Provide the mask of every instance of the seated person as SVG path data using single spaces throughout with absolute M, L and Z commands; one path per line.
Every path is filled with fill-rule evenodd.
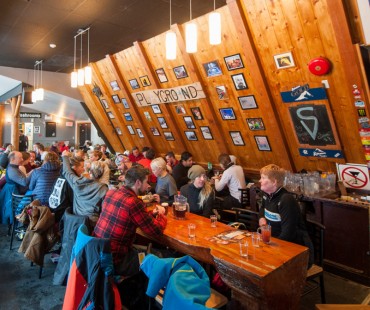
M 148 169 L 149 169 L 150 173 L 149 177 L 148 178 L 148 182 L 151 186 L 156 184 L 155 183 L 157 182 L 157 178 L 153 173 L 150 167 L 150 164 L 155 157 L 155 152 L 153 149 L 149 148 L 143 152 L 145 158 L 142 159 L 137 162 L 139 164 Z
M 165 159 L 167 163 L 167 170 L 171 175 L 173 170 L 173 169 L 179 162 L 176 158 L 173 152 L 171 151 L 165 155 Z
M 89 169 L 91 165 L 91 163 L 98 161 L 99 161 L 104 164 L 103 165 L 104 170 L 102 175 L 101 176 L 98 181 L 105 184 L 109 185 L 110 174 L 110 170 L 108 164 L 104 161 L 102 159 L 103 154 L 101 151 L 95 150 L 94 151 L 90 151 L 89 155 L 89 159 L 90 160 L 86 161 L 85 168 Z
M 143 154 L 141 153 L 140 152 L 137 146 L 134 146 L 132 149 L 132 151 L 130 155 L 129 153 L 129 158 L 132 163 L 135 163 L 139 161 L 139 160 L 144 158 Z
M 209 218 L 212 213 L 212 210 L 215 198 L 215 194 L 213 189 L 210 183 L 207 178 L 205 169 L 198 165 L 193 165 L 188 172 L 188 176 L 191 182 L 181 187 L 180 191 L 181 195 L 186 197 L 190 207 L 190 212 Z
M 26 173 L 28 173 L 34 169 L 39 167 L 38 166 L 35 161 L 36 157 L 36 153 L 33 151 L 28 151 L 29 155 L 30 155 L 28 161 L 24 166 L 26 170 Z
M 174 199 L 174 195 L 177 195 L 177 190 L 176 183 L 173 177 L 167 172 L 166 167 L 166 163 L 163 158 L 159 157 L 154 159 L 151 163 L 151 168 L 153 173 L 157 178 L 157 182 L 155 190 L 156 194 L 154 196 L 156 201 L 161 203 L 166 202 L 171 204 Z
M 12 144 L 8 144 L 5 150 L 5 151 L 0 154 L 0 167 L 5 168 L 3 169 L 7 168 L 7 167 L 9 163 L 9 155 L 14 149 L 13 145 Z
M 172 175 L 175 180 L 177 188 L 179 189 L 184 185 L 185 185 L 189 182 L 188 175 L 188 171 L 192 165 L 193 163 L 192 153 L 186 151 L 181 154 L 181 158 L 179 163 L 175 166 L 174 167 L 172 171 Z
M 219 192 L 223 190 L 227 186 L 229 190 L 230 195 L 225 196 L 222 206 L 225 209 L 230 209 L 234 207 L 241 207 L 241 191 L 238 190 L 246 188 L 246 184 L 245 179 L 244 172 L 241 166 L 233 164 L 228 154 L 220 154 L 218 158 L 221 168 L 224 169 L 223 173 L 221 175 L 212 177 L 215 183 L 215 190 Z
M 294 196 L 286 190 L 283 186 L 285 175 L 285 170 L 274 164 L 271 164 L 264 167 L 260 170 L 261 177 L 260 182 L 263 193 L 262 204 L 259 214 L 259 226 L 267 225 L 267 224 L 271 226 L 271 234 L 273 237 L 309 247 L 310 253 L 309 265 L 313 264 L 313 246 L 305 226 L 304 220 L 301 214 L 299 205 Z
M 126 174 L 125 185 L 117 190 L 110 190 L 107 194 L 102 206 L 102 211 L 93 233 L 93 235 L 99 238 L 109 238 L 110 240 L 114 266 L 116 274 L 126 277 L 132 276 L 139 273 L 139 264 L 138 253 L 132 246 L 136 236 L 136 229 L 139 227 L 147 234 L 153 237 L 158 237 L 162 235 L 167 223 L 167 219 L 165 215 L 165 208 L 158 206 L 151 214 L 146 211 L 144 202 L 137 196 L 145 194 L 148 187 L 149 186 L 147 182 L 149 171 L 138 164 L 129 169 Z

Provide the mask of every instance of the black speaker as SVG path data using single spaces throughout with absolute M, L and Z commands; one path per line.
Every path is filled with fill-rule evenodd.
M 22 104 L 33 104 L 32 99 L 32 93 L 33 89 L 31 88 L 23 88 L 22 95 Z

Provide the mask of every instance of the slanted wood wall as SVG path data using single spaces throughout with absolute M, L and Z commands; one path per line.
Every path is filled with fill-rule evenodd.
M 87 105 L 103 129 L 115 151 L 130 149 L 134 146 L 152 146 L 160 156 L 171 150 L 180 155 L 184 150 L 190 151 L 197 162 L 204 164 L 208 162 L 217 163 L 217 156 L 223 152 L 235 155 L 240 163 L 247 171 L 256 172 L 264 165 L 275 163 L 289 170 L 334 170 L 336 162 L 366 162 L 359 133 L 360 123 L 353 92 L 355 84 L 361 93 L 361 100 L 366 102 L 365 111 L 368 118 L 369 91 L 361 67 L 358 46 L 353 45 L 343 5 L 340 1 L 322 0 L 229 0 L 226 6 L 218 9 L 222 17 L 222 45 L 212 46 L 208 43 L 208 15 L 194 19 L 198 26 L 198 52 L 193 54 L 185 53 L 184 25 L 173 25 L 171 29 L 177 33 L 177 59 L 169 61 L 165 57 L 165 33 L 143 42 L 134 42 L 133 46 L 93 64 L 93 81 L 100 89 L 103 95 L 100 99 L 91 92 L 94 85 L 80 88 Z M 299 143 L 290 114 L 290 109 L 303 104 L 325 106 L 332 130 L 333 144 L 317 146 Z M 200 82 L 206 98 L 182 102 L 159 104 L 160 112 L 155 114 L 151 106 L 139 107 L 131 93 L 153 89 L 170 88 Z M 327 99 L 301 102 L 284 103 L 280 93 L 308 84 L 310 88 L 322 88 L 322 80 L 327 80 L 329 87 L 326 91 Z M 313 75 L 307 68 L 308 61 L 320 56 L 329 59 L 332 67 L 329 73 L 323 76 Z M 299 148 L 316 149 L 342 151 L 345 158 L 325 158 L 300 156 Z M 278 69 L 274 60 L 274 55 L 291 52 L 296 65 L 285 69 Z M 224 57 L 239 54 L 243 63 L 243 67 L 228 71 Z M 217 76 L 207 76 L 205 64 L 215 61 L 219 63 L 222 74 Z M 237 90 L 231 76 L 243 73 L 248 89 Z M 262 118 L 264 129 L 251 130 L 247 123 L 246 118 Z M 254 96 L 256 108 L 244 110 L 239 102 L 246 96 Z M 235 115 L 234 120 L 224 120 L 219 111 L 223 108 L 232 108 Z M 256 136 L 267 137 L 271 151 L 257 146 Z M 173 68 L 184 65 L 188 76 L 177 80 Z M 221 99 L 216 91 L 216 86 L 225 86 L 228 95 L 227 99 Z M 240 132 L 244 145 L 235 145 L 231 137 L 234 132 Z M 200 127 L 209 127 L 213 140 L 204 139 Z M 164 69 L 168 82 L 160 82 L 156 73 L 159 68 Z M 196 120 L 191 110 L 197 106 L 200 110 L 204 119 Z M 127 100 L 128 107 L 113 101 L 114 94 Z M 183 116 L 191 117 L 196 128 L 188 129 Z M 193 131 L 198 140 L 190 141 L 185 135 L 185 131 Z M 161 128 L 157 117 L 164 117 L 168 128 Z M 178 114 L 175 107 L 181 103 L 187 114 Z M 135 78 L 140 87 L 134 90 L 129 82 Z M 150 85 L 145 87 L 140 79 L 146 75 Z M 166 140 L 165 135 L 169 131 L 175 140 Z M 114 91 L 111 85 L 114 80 L 120 89 Z M 137 129 L 141 130 L 143 137 L 139 137 Z M 152 135 L 156 128 L 160 135 Z M 109 107 L 104 109 L 102 99 Z M 110 111 L 113 119 L 106 115 Z M 131 134 L 127 126 L 133 128 Z M 308 127 L 313 125 L 307 121 Z

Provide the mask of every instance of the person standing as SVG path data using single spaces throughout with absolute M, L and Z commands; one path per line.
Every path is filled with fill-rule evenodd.
M 20 130 L 19 133 L 19 150 L 20 152 L 27 151 L 28 149 L 28 137 L 25 135 L 24 134 L 23 130 Z

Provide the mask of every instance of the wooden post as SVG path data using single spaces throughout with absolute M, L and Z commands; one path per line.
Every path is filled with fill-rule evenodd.
M 11 143 L 18 151 L 19 145 L 19 115 L 21 103 L 21 95 L 16 96 L 18 97 L 13 97 L 11 100 L 12 115 L 11 126 Z

